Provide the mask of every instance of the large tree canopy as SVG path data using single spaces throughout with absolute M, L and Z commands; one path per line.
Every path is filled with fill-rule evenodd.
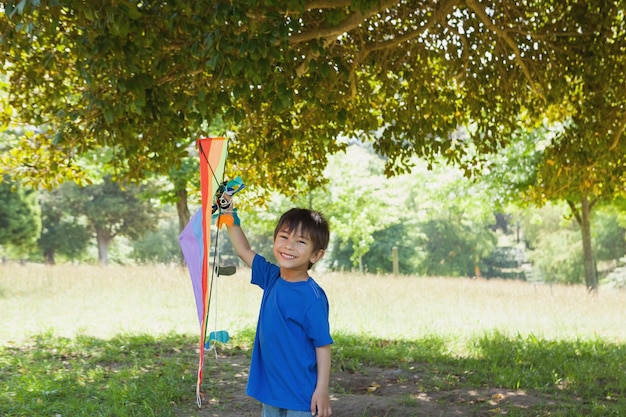
M 536 184 L 531 189 L 531 194 L 536 201 L 555 200 L 566 200 L 581 228 L 585 269 L 586 284 L 590 290 L 597 290 L 596 266 L 592 251 L 591 230 L 591 211 L 596 203 L 609 202 L 626 194 L 626 142 L 624 135 L 626 124 L 626 30 L 625 3 L 607 1 L 573 9 L 571 19 L 563 23 L 564 31 L 576 31 L 584 23 L 584 36 L 559 42 L 558 48 L 560 71 L 569 83 L 568 87 L 563 93 L 560 109 L 563 114 L 561 127 L 543 152 L 543 161 L 539 166 Z
M 584 22 L 588 32 L 576 40 L 557 44 L 559 57 L 560 71 L 569 83 L 567 90 L 563 90 L 560 109 L 562 113 L 560 128 L 556 130 L 544 152 L 544 162 L 541 166 L 535 192 L 536 199 L 546 198 L 567 200 L 578 202 L 581 198 L 610 201 L 616 196 L 623 195 L 626 178 L 626 140 L 623 135 L 626 127 L 626 2 L 601 2 L 595 13 L 593 8 L 580 8 L 576 10 L 579 14 L 577 18 L 563 25 L 565 30 L 574 31 L 578 26 L 565 26 L 577 21 Z
M 48 177 L 78 170 L 74 158 L 83 151 L 103 146 L 115 148 L 114 163 L 131 177 L 139 177 L 149 171 L 165 171 L 180 160 L 191 138 L 210 133 L 207 126 L 219 116 L 234 134 L 230 160 L 252 181 L 286 189 L 302 179 L 312 185 L 320 181 L 327 154 L 344 148 L 337 138 L 348 136 L 373 141 L 379 153 L 388 157 L 387 173 L 401 172 L 410 155 L 428 157 L 443 155 L 452 161 L 472 163 L 482 153 L 499 149 L 524 116 L 534 115 L 559 98 L 568 81 L 558 73 L 556 45 L 586 37 L 585 19 L 571 10 L 593 12 L 602 1 L 563 0 L 514 2 L 465 0 L 334 0 L 180 1 L 22 0 L 7 2 L 0 23 L 0 45 L 4 70 L 10 74 L 2 116 L 4 124 L 36 126 L 33 136 L 24 136 L 3 161 L 4 166 L 20 164 L 22 176 Z M 453 134 L 461 126 L 470 126 L 471 137 L 460 138 Z

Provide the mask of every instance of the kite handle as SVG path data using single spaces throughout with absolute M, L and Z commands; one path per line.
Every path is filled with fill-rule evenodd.
M 212 208 L 212 213 L 213 215 L 219 208 L 221 212 L 227 210 L 232 206 L 232 196 L 246 187 L 240 175 L 233 179 L 229 181 L 225 181 L 219 185 L 214 197 Z

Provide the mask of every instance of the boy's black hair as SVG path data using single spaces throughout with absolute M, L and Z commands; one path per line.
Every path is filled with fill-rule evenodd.
M 314 246 L 314 250 L 326 249 L 328 245 L 330 232 L 328 223 L 324 217 L 320 212 L 302 208 L 292 208 L 284 213 L 280 218 L 274 232 L 274 240 L 281 229 L 285 229 L 290 233 L 294 230 L 299 229 L 301 233 L 308 235 Z

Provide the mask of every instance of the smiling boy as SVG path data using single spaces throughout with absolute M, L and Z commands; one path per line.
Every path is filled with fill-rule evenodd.
M 309 416 L 328 417 L 332 414 L 329 392 L 329 382 L 331 362 L 331 345 L 333 341 L 330 334 L 328 300 L 323 290 L 309 274 L 309 268 L 323 257 L 329 241 L 329 226 L 321 213 L 303 208 L 293 208 L 282 215 L 274 231 L 273 253 L 278 265 L 272 264 L 251 249 L 248 241 L 240 226 L 236 211 L 231 211 L 234 221 L 225 222 L 235 253 L 252 269 L 252 283 L 262 288 L 263 292 L 246 393 L 263 403 L 262 417 L 302 417 Z

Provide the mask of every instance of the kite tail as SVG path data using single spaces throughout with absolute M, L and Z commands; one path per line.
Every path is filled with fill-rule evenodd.
M 201 408 L 202 406 L 201 384 L 202 383 L 203 363 L 203 359 L 201 359 L 198 371 L 198 380 L 196 390 L 196 397 L 198 408 Z
M 205 349 L 206 327 L 207 316 L 205 315 L 202 325 L 201 329 L 200 340 L 200 345 L 199 347 L 200 351 L 198 367 L 198 374 L 196 390 L 196 401 L 199 409 L 202 407 L 202 401 L 203 397 L 201 391 L 201 387 L 203 380 L 203 371 L 205 356 Z

